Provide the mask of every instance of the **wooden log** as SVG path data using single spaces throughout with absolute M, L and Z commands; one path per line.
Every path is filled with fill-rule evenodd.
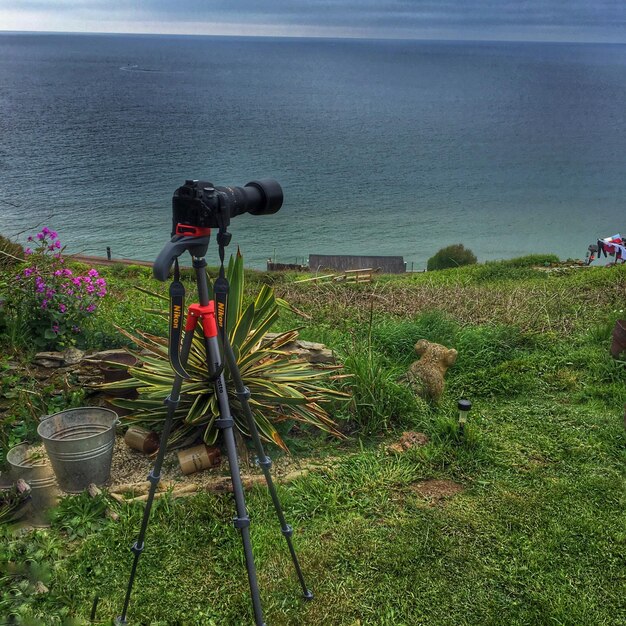
M 183 485 L 170 491 L 163 491 L 156 493 L 154 497 L 157 498 L 162 497 L 169 494 L 173 498 L 177 498 L 184 494 L 188 494 L 197 492 L 198 488 L 198 484 L 191 484 L 187 485 Z M 128 503 L 137 502 L 145 502 L 148 498 L 148 494 L 143 495 L 123 500 Z
M 294 281 L 296 283 L 301 283 L 318 281 L 334 277 L 336 275 L 334 274 L 327 274 L 329 275 L 317 276 L 313 277 Z
M 143 482 L 131 483 L 126 483 L 112 486 L 110 492 L 119 494 L 130 493 L 134 493 L 138 495 L 147 494 L 150 487 L 150 481 L 141 481 Z M 177 483 L 174 481 L 160 481 L 157 486 L 157 490 L 166 490 L 175 487 Z

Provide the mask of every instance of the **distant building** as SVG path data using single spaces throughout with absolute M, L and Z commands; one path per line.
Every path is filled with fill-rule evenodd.
M 361 269 L 370 269 L 384 273 L 390 273 L 397 274 L 406 272 L 406 267 L 402 256 L 368 256 L 346 255 L 325 255 L 311 254 L 309 257 L 309 271 L 314 272 L 321 270 L 343 271 Z

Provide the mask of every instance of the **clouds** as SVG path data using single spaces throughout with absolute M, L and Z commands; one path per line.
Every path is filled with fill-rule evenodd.
M 208 34 L 273 34 L 280 35 L 404 37 L 550 39 L 621 41 L 626 40 L 626 3 L 614 0 L 391 0 L 386 2 L 378 0 L 258 0 L 148 0 L 132 2 L 121 0 L 0 0 L 0 28 L 26 30 L 66 30 Z

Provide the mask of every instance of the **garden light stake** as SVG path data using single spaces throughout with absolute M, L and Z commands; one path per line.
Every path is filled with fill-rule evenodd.
M 229 244 L 231 237 L 227 230 L 231 217 L 244 213 L 258 215 L 274 213 L 281 208 L 283 197 L 282 190 L 275 180 L 254 181 L 243 187 L 215 187 L 210 183 L 189 180 L 174 193 L 172 239 L 165 246 L 153 265 L 154 278 L 165 281 L 174 265 L 174 279 L 170 288 L 170 331 L 169 354 L 174 376 L 171 392 L 166 401 L 167 413 L 154 466 L 148 478 L 150 486 L 138 538 L 131 550 L 134 555 L 122 612 L 115 624 L 127 624 L 127 613 L 139 559 L 145 547 L 144 542 L 155 492 L 161 478 L 160 473 L 183 382 L 188 376 L 185 369 L 198 323 L 204 338 L 207 371 L 214 388 L 219 408 L 219 417 L 214 424 L 221 432 L 226 447 L 237 514 L 233 522 L 241 535 L 256 626 L 265 626 L 250 539 L 250 526 L 239 469 L 236 446 L 220 347 L 221 338 L 224 360 L 233 379 L 237 397 L 240 401 L 276 513 L 305 599 L 312 600 L 313 594 L 307 587 L 292 541 L 293 530 L 287 523 L 270 472 L 271 460 L 266 454 L 249 403 L 250 391 L 244 384 L 225 328 L 228 284 L 224 271 L 224 248 Z M 188 307 L 183 335 L 184 288 L 179 279 L 178 256 L 188 251 L 192 257 L 199 302 Z M 215 301 L 210 300 L 206 274 L 206 253 L 209 244 L 211 228 L 218 228 L 217 242 L 219 247 L 220 266 L 219 275 L 214 285 Z

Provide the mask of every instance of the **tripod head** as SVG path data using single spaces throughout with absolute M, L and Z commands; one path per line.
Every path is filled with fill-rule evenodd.
M 175 260 L 186 251 L 189 251 L 192 257 L 204 257 L 208 248 L 210 235 L 209 234 L 202 236 L 175 236 L 163 247 L 153 265 L 153 276 L 158 280 L 163 282 L 167 280 L 171 268 Z
M 283 201 L 283 193 L 279 183 L 271 178 L 248 182 L 244 187 L 215 187 L 212 183 L 195 180 L 188 180 L 174 192 L 172 203 L 172 238 L 160 252 L 153 266 L 153 275 L 157 280 L 166 281 L 173 262 L 182 254 L 188 250 L 193 257 L 204 257 L 208 246 L 211 228 L 219 228 L 218 244 L 226 246 L 231 238 L 226 231 L 232 217 L 246 213 L 257 215 L 274 214 L 281 208 Z

